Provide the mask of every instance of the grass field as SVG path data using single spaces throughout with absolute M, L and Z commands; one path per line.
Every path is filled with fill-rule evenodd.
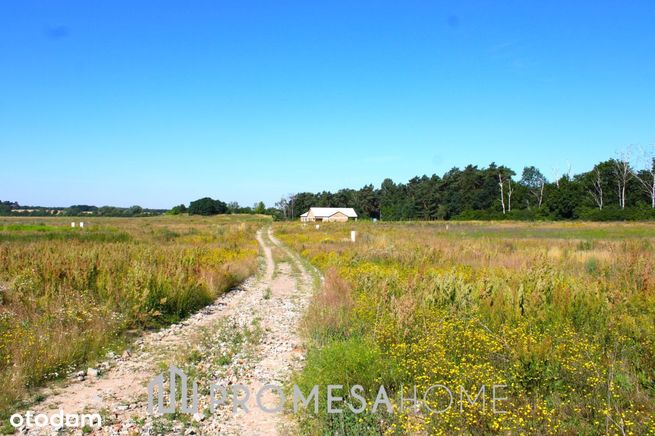
M 199 218 L 198 217 L 156 217 L 139 219 L 101 218 L 85 219 L 84 229 L 70 227 L 71 218 L 8 218 L 0 220 L 0 411 L 4 415 L 19 404 L 28 389 L 49 379 L 61 377 L 72 368 L 105 353 L 109 347 L 118 347 L 131 334 L 179 320 L 214 300 L 220 294 L 256 270 L 258 248 L 254 233 L 267 218 L 247 216 Z
M 472 404 L 455 394 L 453 406 L 445 410 L 449 400 L 445 391 L 433 391 L 417 409 L 394 407 L 394 414 L 326 414 L 323 396 L 319 415 L 302 416 L 303 431 L 349 434 L 373 433 L 491 433 L 641 434 L 655 429 L 655 224 L 524 223 L 421 223 L 395 224 L 363 223 L 324 224 L 318 229 L 298 223 L 275 224 L 276 235 L 326 274 L 324 285 L 312 302 L 303 325 L 309 345 L 306 367 L 295 381 L 302 386 L 344 384 L 341 396 L 358 404 L 348 393 L 350 385 L 363 385 L 370 406 L 381 383 L 397 399 L 403 386 L 418 386 L 419 397 L 429 386 L 444 385 L 459 395 L 463 387 L 473 398 L 482 386 L 503 385 L 502 413 L 494 413 L 489 402 Z M 349 242 L 350 230 L 358 230 L 357 243 Z

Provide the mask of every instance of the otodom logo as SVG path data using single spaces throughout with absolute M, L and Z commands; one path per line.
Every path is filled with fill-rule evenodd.
M 10 424 L 17 429 L 24 427 L 27 429 L 50 427 L 54 429 L 69 428 L 83 428 L 87 427 L 94 428 L 102 428 L 102 418 L 98 413 L 90 414 L 67 414 L 61 409 L 56 413 L 51 414 L 39 413 L 37 414 L 32 411 L 27 411 L 24 415 L 19 413 L 13 414 L 10 418 Z

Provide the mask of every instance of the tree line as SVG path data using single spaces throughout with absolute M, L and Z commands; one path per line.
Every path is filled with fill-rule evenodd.
M 232 202 L 226 203 L 218 199 L 214 199 L 210 197 L 205 197 L 191 202 L 188 207 L 184 204 L 174 206 L 169 212 L 169 214 L 176 215 L 182 214 L 197 215 L 203 215 L 205 216 L 223 214 L 262 214 L 275 215 L 279 212 L 274 208 L 266 208 L 265 204 L 261 201 L 256 203 L 251 207 L 247 206 L 241 206 L 236 202 Z
M 353 207 L 361 218 L 388 220 L 507 219 L 538 220 L 584 219 L 593 220 L 628 220 L 655 219 L 655 146 L 651 152 L 642 152 L 639 159 L 632 159 L 633 154 L 626 151 L 611 159 L 598 163 L 589 171 L 574 175 L 569 172 L 555 175 L 550 181 L 536 166 L 527 166 L 518 174 L 508 167 L 492 163 L 486 167 L 468 165 L 462 169 L 455 167 L 440 176 L 435 174 L 414 177 L 405 183 L 397 183 L 387 177 L 377 189 L 370 184 L 358 189 L 342 189 L 335 192 L 322 191 L 318 193 L 302 192 L 284 197 L 276 205 L 282 219 L 296 219 L 311 207 Z
M 165 214 L 176 215 L 182 214 L 199 215 L 236 214 L 262 214 L 275 215 L 280 212 L 274 208 L 267 208 L 263 202 L 258 202 L 251 206 L 241 206 L 236 202 L 226 203 L 220 200 L 206 197 L 190 202 L 189 206 L 181 204 L 169 209 L 148 209 L 137 205 L 126 208 L 112 206 L 74 205 L 66 207 L 21 206 L 18 202 L 8 201 L 0 201 L 0 216 L 91 216 L 114 217 L 140 217 L 153 216 Z
M 574 175 L 569 172 L 556 174 L 550 181 L 536 166 L 524 167 L 519 175 L 509 167 L 492 163 L 486 167 L 468 165 L 462 169 L 455 167 L 440 176 L 435 174 L 414 177 L 405 183 L 396 183 L 387 177 L 377 189 L 371 183 L 359 189 L 341 189 L 336 192 L 325 191 L 317 193 L 304 192 L 288 195 L 271 207 L 259 202 L 250 207 L 206 197 L 190 202 L 189 206 L 181 204 L 169 209 L 147 209 L 137 206 L 127 207 L 76 205 L 65 208 L 57 207 L 21 206 L 16 202 L 0 201 L 0 215 L 44 216 L 51 215 L 78 216 L 109 216 L 134 217 L 167 214 L 213 215 L 220 214 L 267 214 L 279 219 L 296 219 L 311 207 L 353 207 L 361 218 L 378 219 L 391 221 L 406 220 L 493 219 L 548 220 L 575 219 L 600 220 L 632 220 L 655 219 L 655 146 L 649 151 L 642 151 L 637 158 L 629 149 L 620 153 L 616 157 L 600 162 L 589 171 Z
M 10 201 L 0 201 L 0 216 L 92 216 L 115 217 L 138 217 L 160 215 L 166 212 L 166 209 L 148 209 L 137 205 L 129 207 L 103 206 L 99 207 L 91 205 L 74 205 L 67 207 L 26 206 Z

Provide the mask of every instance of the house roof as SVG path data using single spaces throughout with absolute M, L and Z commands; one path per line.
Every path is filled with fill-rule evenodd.
M 315 207 L 311 207 L 310 210 L 315 217 L 322 217 L 324 218 L 329 217 L 339 212 L 343 213 L 345 215 L 350 218 L 357 218 L 357 215 L 353 208 L 335 208 Z
M 310 212 L 306 212 L 304 213 L 299 216 L 304 217 L 308 216 L 308 213 Z

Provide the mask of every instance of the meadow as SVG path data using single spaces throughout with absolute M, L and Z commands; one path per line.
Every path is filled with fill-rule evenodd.
M 379 385 L 384 385 L 394 403 L 393 412 L 327 414 L 324 397 L 318 415 L 307 413 L 300 417 L 303 433 L 378 434 L 514 433 L 537 434 L 644 434 L 655 430 L 655 225 L 647 223 L 622 224 L 485 222 L 385 223 L 360 222 L 344 224 L 322 224 L 319 229 L 298 223 L 275 224 L 275 235 L 325 274 L 324 282 L 311 304 L 302 326 L 309 347 L 305 367 L 293 380 L 301 386 L 343 384 L 343 399 L 358 404 L 348 393 L 355 383 L 364 386 L 368 405 L 374 402 Z M 452 407 L 446 392 L 437 390 L 419 401 L 417 407 L 400 407 L 398 398 L 405 387 L 417 386 L 419 394 L 440 383 L 456 393 Z M 501 395 L 508 398 L 494 411 L 490 403 L 490 386 L 506 385 Z M 474 399 L 482 386 L 487 386 L 487 403 L 461 401 L 460 386 Z M 350 242 L 350 230 L 358 231 L 358 241 Z
M 184 217 L 161 216 L 146 218 L 75 218 L 86 223 L 84 228 L 70 228 L 71 218 L 3 218 L 0 222 L 0 413 L 4 416 L 19 406 L 31 388 L 51 379 L 61 378 L 92 359 L 104 356 L 109 349 L 118 350 L 132 337 L 145 329 L 156 328 L 179 320 L 210 303 L 222 293 L 256 271 L 258 250 L 255 233 L 266 219 L 260 216 Z

